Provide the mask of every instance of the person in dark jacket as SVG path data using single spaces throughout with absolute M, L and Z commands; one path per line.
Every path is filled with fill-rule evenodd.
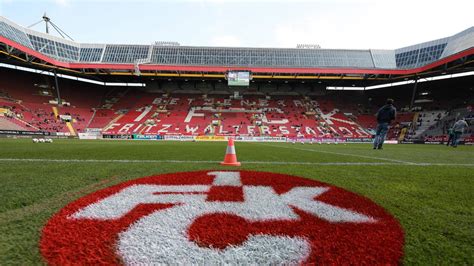
M 447 144 L 445 145 L 450 146 L 453 142 L 454 134 L 454 130 L 451 128 L 449 128 L 448 131 L 448 137 Z
M 387 99 L 386 104 L 379 109 L 376 115 L 377 119 L 377 123 L 376 134 L 374 140 L 374 144 L 373 149 L 382 149 L 386 134 L 387 134 L 389 126 L 392 120 L 394 120 L 396 116 L 396 109 L 393 105 L 393 99 Z

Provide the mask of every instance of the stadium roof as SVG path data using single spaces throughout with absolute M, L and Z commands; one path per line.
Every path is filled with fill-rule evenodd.
M 248 70 L 255 74 L 261 73 L 304 75 L 314 74 L 405 75 L 424 72 L 460 59 L 464 65 L 474 53 L 474 26 L 452 36 L 393 50 L 380 50 L 370 49 L 366 50 L 261 48 L 205 47 L 155 44 L 146 45 L 95 44 L 78 43 L 26 28 L 0 16 L 0 43 L 5 49 L 0 52 L 8 56 L 23 59 L 18 55 L 23 55 L 25 60 L 72 70 L 78 70 L 85 74 L 86 69 L 109 72 L 116 71 L 131 74 L 135 71 L 144 74 L 153 72 L 224 73 L 230 70 Z

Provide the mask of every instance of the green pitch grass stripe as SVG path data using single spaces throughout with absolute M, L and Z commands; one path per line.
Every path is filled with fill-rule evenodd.
M 97 159 L 52 159 L 30 158 L 0 158 L 0 162 L 4 161 L 7 162 L 11 161 L 28 162 L 47 162 L 70 163 L 197 163 L 195 164 L 204 163 L 220 163 L 220 161 L 202 160 L 140 160 L 118 159 L 103 159 L 105 160 Z
M 9 223 L 10 222 L 20 220 L 28 216 L 38 214 L 52 206 L 62 206 L 68 203 L 71 199 L 94 191 L 102 187 L 106 187 L 118 180 L 118 176 L 115 176 L 108 178 L 81 188 L 77 190 L 69 191 L 64 192 L 54 197 L 46 199 L 46 200 L 29 205 L 22 208 L 15 209 L 0 213 L 0 225 Z
M 0 158 L 0 162 L 37 162 L 60 163 L 166 163 L 189 164 L 217 164 L 221 161 L 201 160 L 129 160 L 123 159 L 111 160 L 103 159 L 105 160 L 87 159 L 49 159 L 27 158 Z M 280 165 L 322 165 L 320 166 L 328 165 L 355 166 L 359 165 L 366 166 L 393 165 L 407 165 L 407 162 L 319 162 L 301 162 L 269 161 L 240 161 L 244 164 L 257 164 Z M 411 163 L 408 165 L 419 166 L 474 166 L 474 164 L 450 163 Z
M 311 149 L 299 148 L 293 147 L 289 147 L 269 144 L 259 143 L 261 145 L 280 148 L 291 149 L 320 153 L 331 154 L 345 156 L 349 156 L 362 158 L 380 160 L 394 162 L 401 164 L 416 165 L 417 165 L 417 163 L 387 158 L 378 157 L 361 155 L 345 153 L 337 152 L 326 151 Z

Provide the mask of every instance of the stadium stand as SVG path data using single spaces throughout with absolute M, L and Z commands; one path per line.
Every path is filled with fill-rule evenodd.
M 98 107 L 101 103 L 102 99 L 102 95 L 105 91 L 99 86 L 65 80 L 61 80 L 61 98 L 64 105 L 58 106 L 56 91 L 50 77 L 26 72 L 10 70 L 2 70 L 0 82 L 0 106 L 10 111 L 15 120 L 32 130 L 37 130 L 51 132 L 69 133 L 73 135 L 77 132 L 83 132 L 86 128 L 91 119 L 94 112 L 92 108 Z M 72 129 L 68 128 L 67 119 L 61 118 L 67 118 L 69 115 Z
M 202 94 L 198 95 L 164 94 L 153 94 L 140 92 L 134 95 L 135 101 L 128 99 L 123 99 L 128 103 L 136 103 L 129 110 L 112 124 L 105 128 L 104 132 L 113 134 L 150 133 L 201 135 L 209 134 L 267 136 L 339 136 L 369 137 L 368 133 L 355 122 L 339 112 L 333 102 L 323 99 L 320 105 L 317 100 L 313 100 L 300 96 L 286 96 L 275 98 L 268 96 L 262 98 L 254 96 L 244 97 L 238 100 L 223 96 L 213 97 Z M 125 106 L 118 101 L 117 105 L 121 108 Z
M 8 111 L 8 125 L 2 125 L 2 129 L 15 128 L 19 130 L 34 130 L 73 135 L 90 130 L 101 131 L 106 134 L 150 134 L 173 135 L 225 135 L 289 137 L 316 137 L 331 138 L 338 137 L 361 138 L 371 137 L 376 126 L 375 113 L 378 108 L 377 104 L 391 94 L 390 89 L 383 92 L 336 92 L 314 93 L 310 87 L 300 86 L 295 89 L 284 83 L 279 86 L 272 84 L 254 84 L 246 89 L 239 89 L 239 97 L 234 97 L 233 91 L 221 83 L 212 84 L 204 82 L 163 82 L 159 90 L 141 88 L 97 86 L 75 81 L 61 80 L 61 97 L 64 105 L 58 106 L 56 92 L 50 77 L 6 69 L 1 75 L 14 77 L 17 82 L 10 82 L 4 77 L 0 81 L 1 90 L 0 107 Z M 458 106 L 462 98 L 457 97 L 457 102 L 451 98 L 449 102 L 438 101 L 434 104 L 417 105 L 413 112 L 406 111 L 406 107 L 402 107 L 388 133 L 386 138 L 395 140 L 414 139 L 446 135 L 446 131 L 455 118 L 472 116 L 472 111 L 468 111 L 466 107 L 447 111 L 452 106 Z M 401 93 L 396 102 L 398 106 L 406 106 L 409 101 L 410 93 Z M 446 95 L 433 90 L 435 96 L 443 99 Z M 466 131 L 465 137 L 472 136 L 472 128 Z
M 18 127 L 32 131 L 41 131 L 67 136 L 90 131 L 112 134 L 207 135 L 229 135 L 286 137 L 367 138 L 373 135 L 376 124 L 374 114 L 387 97 L 394 98 L 399 113 L 387 135 L 389 139 L 400 140 L 444 136 L 448 127 L 459 117 L 472 118 L 472 111 L 462 111 L 473 104 L 472 77 L 458 83 L 449 79 L 423 83 L 428 78 L 443 75 L 463 75 L 472 67 L 474 48 L 474 26 L 451 36 L 393 50 L 316 49 L 215 47 L 144 45 L 88 44 L 69 41 L 28 29 L 0 16 L 0 59 L 8 64 L 0 66 L 0 106 L 8 115 L 8 128 Z M 229 87 L 226 81 L 229 71 L 244 71 L 249 77 L 245 87 Z M 330 88 L 363 88 L 363 91 L 330 91 Z M 415 84 L 391 86 L 390 82 L 415 81 Z M 368 85 L 387 85 L 383 89 L 365 90 Z M 9 69 L 26 66 L 37 73 Z M 61 76 L 57 90 L 55 77 Z M 128 83 L 135 83 L 143 87 L 131 87 Z M 464 136 L 472 136 L 472 128 Z M 126 84 L 113 86 L 107 83 Z

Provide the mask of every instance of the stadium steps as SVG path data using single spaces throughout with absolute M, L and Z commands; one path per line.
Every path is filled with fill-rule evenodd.
M 57 107 L 55 106 L 53 106 L 52 109 L 54 114 L 56 118 L 56 120 L 59 116 L 59 112 Z
M 418 112 L 416 112 L 412 120 L 412 126 L 413 124 L 412 129 L 415 130 L 416 130 L 418 126 L 418 123 L 417 122 L 420 115 L 420 113 Z
M 86 129 L 87 127 L 88 129 L 91 124 L 96 115 L 97 111 L 98 110 L 94 108 L 93 111 L 93 113 L 86 126 L 85 129 Z
M 17 120 L 17 122 L 22 124 L 26 126 L 27 128 L 30 127 L 38 131 L 39 131 L 41 130 L 37 127 L 19 118 L 15 117 L 14 118 L 16 122 Z
M 0 117 L 0 129 L 5 130 L 17 130 L 21 131 L 26 130 L 26 129 L 15 123 L 3 117 Z
M 90 123 L 87 128 L 93 128 L 97 129 L 97 128 L 101 129 L 105 126 L 110 123 L 110 122 L 116 115 L 114 110 L 106 109 L 96 109 L 94 118 L 90 121 Z
M 25 110 L 29 112 L 33 112 L 33 110 L 32 110 L 27 106 L 25 105 L 23 101 L 17 101 L 16 103 L 20 106 L 24 108 Z
M 66 122 L 66 127 L 67 127 L 69 131 L 72 136 L 76 136 L 77 135 L 76 131 L 73 126 L 71 122 Z M 60 122 L 59 115 L 59 111 L 57 107 L 55 106 L 53 106 L 52 109 L 54 114 L 57 121 Z
M 104 127 L 102 129 L 110 127 L 111 125 L 115 123 L 119 120 L 125 115 L 123 114 L 119 114 L 118 116 L 113 119 Z
M 22 130 L 29 130 L 29 128 L 32 128 L 38 131 L 40 130 L 40 129 L 36 127 L 22 119 L 21 119 L 16 116 L 12 116 L 9 120 L 10 122 L 15 124 L 22 128 Z M 15 103 L 15 105 L 17 105 L 23 107 L 29 111 L 30 111 L 30 109 L 23 105 L 19 103 Z M 0 108 L 1 109 L 3 109 L 3 113 L 8 113 L 8 107 L 7 109 L 3 108 Z
M 399 137 L 398 139 L 399 141 L 403 141 L 407 132 L 407 128 L 402 128 L 402 131 L 401 129 Z
M 66 122 L 66 125 L 68 129 L 72 136 L 76 136 L 77 134 L 74 128 L 73 127 L 72 123 L 70 122 Z
M 469 115 L 469 113 L 474 113 L 466 108 L 461 108 L 457 109 L 451 110 L 449 114 L 445 116 L 440 119 L 440 123 L 435 128 L 426 130 L 424 133 L 430 136 L 442 135 L 447 134 L 447 129 L 451 128 L 458 118 L 465 117 Z M 443 128 L 446 124 L 446 132 L 444 132 Z
M 427 132 L 431 127 L 441 123 L 438 122 L 442 120 L 443 120 L 447 113 L 447 112 L 443 110 L 441 111 L 430 111 L 420 112 L 419 114 L 419 118 L 421 118 L 421 122 L 419 126 L 417 128 L 415 132 L 415 137 L 419 137 L 427 133 Z M 418 120 L 417 123 L 419 123 Z

